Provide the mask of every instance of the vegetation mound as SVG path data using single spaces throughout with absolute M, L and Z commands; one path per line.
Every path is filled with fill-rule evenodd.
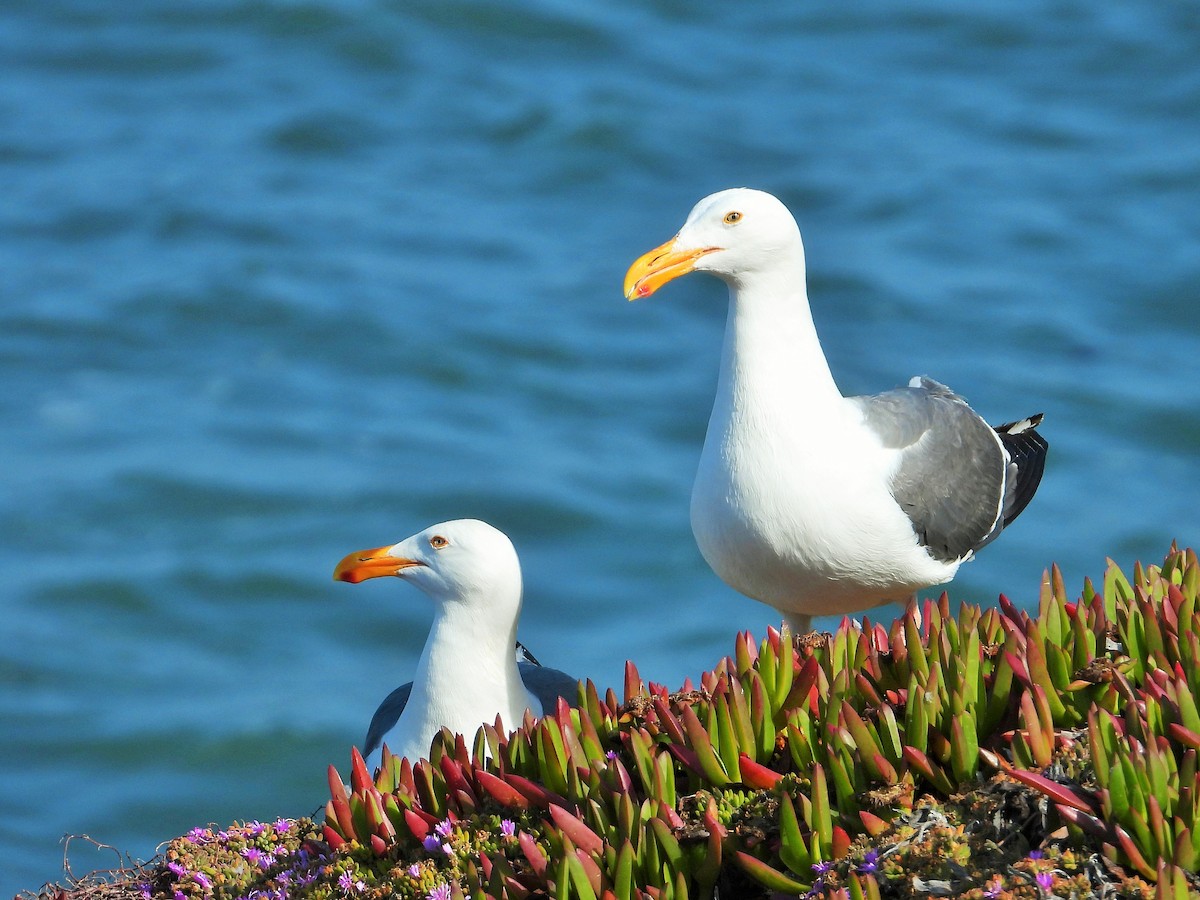
M 319 900 L 403 898 L 657 898 L 786 896 L 868 898 L 925 895 L 963 897 L 1193 897 L 1200 865 L 1200 711 L 1200 566 L 1194 551 L 1172 548 L 1161 566 L 1135 566 L 1131 580 L 1111 561 L 1100 588 L 1086 580 L 1080 598 L 1069 601 L 1057 568 L 1043 579 L 1036 616 L 1023 612 L 1002 596 L 998 609 L 963 604 L 953 616 L 946 596 L 911 607 L 891 625 L 844 620 L 834 634 L 771 632 L 760 643 L 741 633 L 729 658 L 677 692 L 643 681 L 629 662 L 622 697 L 582 684 L 577 708 L 565 705 L 509 734 L 485 725 L 468 748 L 463 738 L 444 731 L 434 742 L 430 761 L 416 764 L 388 755 L 374 780 L 355 750 L 348 785 L 331 765 L 324 823 L 285 819 L 194 831 L 171 842 L 161 857 L 114 880 L 43 889 L 46 898 L 87 891 L 87 900 Z

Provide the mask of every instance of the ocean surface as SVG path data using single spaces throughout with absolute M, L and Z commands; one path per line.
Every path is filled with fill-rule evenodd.
M 393 542 L 444 518 L 480 516 L 509 533 L 521 553 L 527 584 L 521 637 L 544 662 L 613 686 L 632 657 L 646 676 L 676 687 L 729 652 L 737 629 L 763 633 L 772 611 L 729 591 L 703 564 L 689 531 L 688 496 L 710 409 L 726 306 L 723 285 L 694 275 L 635 305 L 622 300 L 622 274 L 634 258 L 672 235 L 700 196 L 737 184 L 769 189 L 794 209 L 805 236 L 814 312 L 830 362 L 845 393 L 885 390 L 923 372 L 952 385 L 994 422 L 1043 411 L 1051 453 L 1041 490 L 1021 519 L 950 586 L 954 600 L 1034 602 L 1042 569 L 1057 560 L 1074 591 L 1106 562 L 1160 561 L 1171 541 L 1200 542 L 1200 9 L 1193 4 L 1005 3 L 730 4 L 467 0 L 7 0 L 0 8 L 0 463 L 0 897 L 62 877 L 63 834 L 84 834 L 139 858 L 196 824 L 311 813 L 324 802 L 326 765 L 345 765 L 378 700 L 411 673 L 431 615 L 427 599 L 401 583 L 334 584 L 330 571 L 346 552 Z M 68 859 L 76 875 L 118 861 L 75 840 Z

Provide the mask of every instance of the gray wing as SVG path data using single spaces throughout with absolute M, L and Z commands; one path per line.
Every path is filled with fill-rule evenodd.
M 900 462 L 891 482 L 891 494 L 910 519 L 919 540 L 933 557 L 947 563 L 969 555 L 995 537 L 1005 524 L 1004 510 L 1012 501 L 1012 485 L 1016 485 L 1016 468 L 1010 464 L 997 433 L 958 396 L 946 387 L 928 378 L 914 378 L 909 386 L 873 396 L 851 398 L 862 408 L 865 423 L 878 435 L 885 446 L 900 450 Z
M 379 706 L 371 719 L 361 754 L 365 758 L 381 746 L 385 734 L 395 725 L 408 701 L 412 686 L 411 682 L 399 687 L 390 693 Z
M 559 697 L 564 698 L 569 706 L 579 706 L 579 680 L 572 677 L 558 670 L 520 662 L 519 667 L 522 679 L 527 687 L 541 703 L 544 714 L 551 714 L 556 706 Z
M 567 700 L 568 704 L 574 706 L 578 704 L 578 681 L 560 671 L 544 667 L 534 663 L 520 662 L 518 666 L 522 680 L 531 692 L 537 697 L 545 713 L 553 710 L 560 696 Z M 392 691 L 378 707 L 370 722 L 362 751 L 364 758 L 381 746 L 384 736 L 395 725 L 408 701 L 412 686 L 410 682 Z

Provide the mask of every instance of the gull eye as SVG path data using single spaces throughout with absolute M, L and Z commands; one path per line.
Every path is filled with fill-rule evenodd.
M 438 550 L 442 549 L 448 546 L 450 542 L 444 537 L 440 535 L 435 535 L 430 538 L 430 545 L 433 549 Z
M 735 225 L 742 219 L 743 215 L 740 211 L 731 211 L 725 215 L 723 220 L 726 225 Z

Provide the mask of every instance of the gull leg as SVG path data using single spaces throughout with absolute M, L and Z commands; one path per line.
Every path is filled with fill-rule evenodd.
M 908 603 L 914 611 L 915 623 L 919 629 L 922 625 L 922 620 L 921 605 L 918 593 L 914 591 L 908 599 Z
M 791 613 L 785 613 L 784 619 L 792 633 L 793 637 L 805 635 L 811 632 L 811 622 L 812 618 L 810 615 Z

